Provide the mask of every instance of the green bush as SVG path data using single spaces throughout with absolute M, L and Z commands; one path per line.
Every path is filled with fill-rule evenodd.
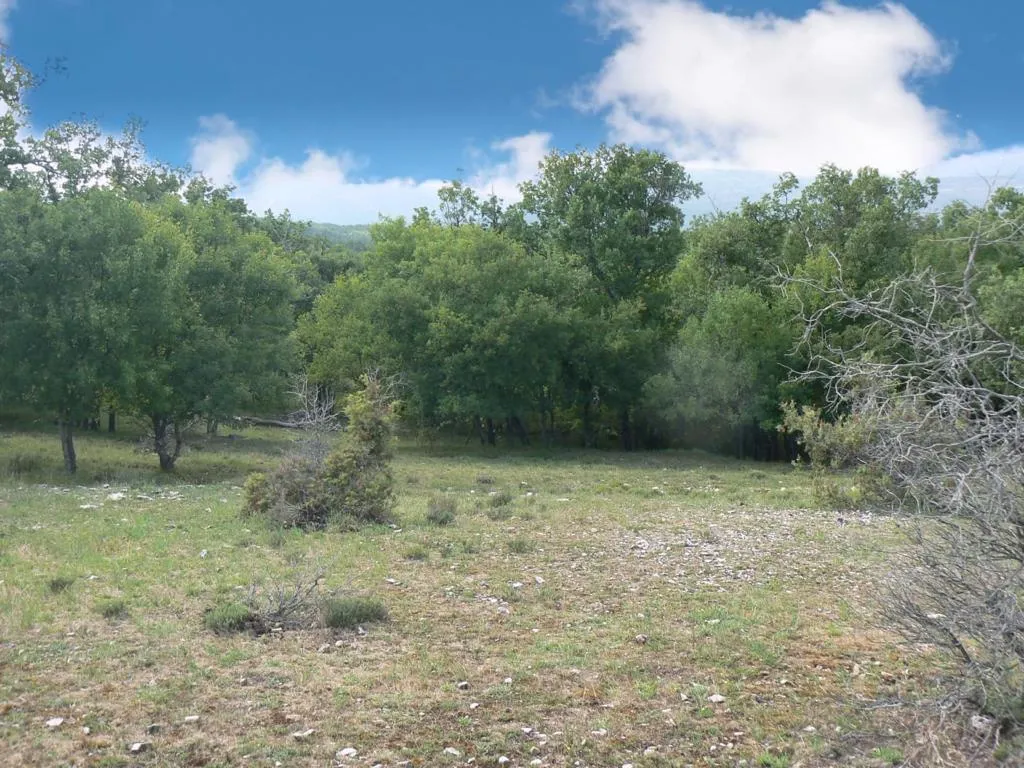
M 388 619 L 388 611 L 382 602 L 374 598 L 356 597 L 349 596 L 328 598 L 323 602 L 322 611 L 323 622 L 326 627 L 336 629 L 353 629 L 365 624 L 383 622 Z
M 211 609 L 204 614 L 204 625 L 207 629 L 220 634 L 245 631 L 251 628 L 255 618 L 250 608 L 242 603 L 227 603 Z
M 110 598 L 99 601 L 96 605 L 96 611 L 105 618 L 113 620 L 125 617 L 128 613 L 127 603 L 124 599 L 118 598 Z
M 347 527 L 358 524 L 388 522 L 394 507 L 394 478 L 391 470 L 392 400 L 377 378 L 368 376 L 363 390 L 350 394 L 346 400 L 346 412 L 348 416 L 348 438 L 342 446 L 330 452 L 323 461 L 304 455 L 290 455 L 268 474 L 250 476 L 246 483 L 244 514 L 258 516 L 278 525 L 308 529 L 321 529 L 332 523 Z
M 454 497 L 446 495 L 436 495 L 427 500 L 427 507 L 426 518 L 429 523 L 440 526 L 446 526 L 452 524 L 455 520 L 458 507 L 458 502 Z
M 75 580 L 75 577 L 70 575 L 59 575 L 51 578 L 47 583 L 50 592 L 56 594 L 62 593 L 66 591 L 71 587 Z

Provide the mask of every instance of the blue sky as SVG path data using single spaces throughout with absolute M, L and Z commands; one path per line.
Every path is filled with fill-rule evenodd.
M 1024 177 L 1024 103 L 1014 95 L 1024 73 L 1024 2 L 911 0 L 897 6 L 851 0 L 841 4 L 775 0 L 700 3 L 682 0 L 520 0 L 516 3 L 446 0 L 432 2 L 295 0 L 287 4 L 253 0 L 2 0 L 4 35 L 13 53 L 38 70 L 50 59 L 63 58 L 67 71 L 50 79 L 31 98 L 33 128 L 87 115 L 113 131 L 131 115 L 144 119 L 149 153 L 171 163 L 191 163 L 218 181 L 235 184 L 256 208 L 289 208 L 300 216 L 343 223 L 362 222 L 431 202 L 439 180 L 459 175 L 479 187 L 510 197 L 547 150 L 621 140 L 662 149 L 688 166 L 710 193 L 694 210 L 732 206 L 741 194 L 760 194 L 781 170 L 810 175 L 822 162 L 935 172 L 945 179 L 948 196 L 978 196 L 981 176 Z

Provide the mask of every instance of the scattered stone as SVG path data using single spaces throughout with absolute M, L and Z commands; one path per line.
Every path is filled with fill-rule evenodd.
M 538 585 L 542 585 L 545 583 L 545 579 L 543 577 L 539 576 L 535 576 L 534 579 L 536 584 Z
M 47 728 L 53 729 L 61 726 L 64 722 L 64 718 L 59 717 L 55 717 L 46 721 Z
M 471 687 L 468 681 L 459 681 L 456 686 L 458 690 L 467 690 Z
M 634 768 L 633 764 L 631 763 L 624 763 L 622 766 L 622 768 Z
M 199 722 L 200 718 L 198 715 L 191 715 L 185 717 L 183 721 L 186 724 L 194 724 Z
M 980 715 L 975 715 L 971 717 L 971 725 L 975 730 L 986 731 L 991 728 L 993 721 L 991 718 Z
M 315 733 L 315 729 L 307 729 L 302 731 L 298 731 L 291 734 L 294 739 L 298 741 L 306 740 L 310 737 Z
M 208 550 L 204 549 L 199 553 L 200 558 L 206 558 L 208 554 Z
M 500 756 L 497 761 L 498 765 L 506 765 L 510 762 L 510 758 L 506 756 Z
M 83 726 L 81 729 L 83 735 L 89 735 L 91 732 L 91 728 L 87 726 Z
M 511 684 L 513 683 L 513 679 L 510 677 L 508 677 L 503 680 L 504 684 Z
M 608 732 L 604 727 L 600 729 L 591 731 L 591 735 L 597 737 L 602 737 L 606 736 Z
M 453 747 L 447 747 L 443 750 L 443 754 L 456 758 L 461 758 L 461 752 Z
M 318 653 L 323 654 L 328 653 L 332 647 L 330 643 L 326 643 L 321 645 L 318 649 Z
M 479 708 L 480 704 L 477 702 L 471 702 L 469 706 L 471 710 L 475 710 L 475 709 Z
M 644 751 L 644 756 L 654 756 L 657 752 L 657 747 L 653 746 L 648 746 Z
M 84 504 L 79 506 L 79 508 L 85 510 L 94 509 L 98 508 L 98 505 L 92 504 Z
M 530 761 L 530 765 L 533 766 L 540 766 L 544 763 L 543 762 L 540 758 L 534 758 L 534 759 Z
M 634 639 L 636 643 L 643 645 L 647 643 L 649 638 L 646 634 L 637 634 Z
M 803 731 L 807 733 L 811 733 L 812 734 L 816 732 L 816 728 L 813 726 L 809 725 L 804 728 Z
M 155 734 L 159 732 L 161 728 L 160 724 L 154 723 L 148 725 L 146 729 L 147 734 L 151 735 Z
M 146 752 L 151 748 L 151 744 L 148 742 L 136 742 L 131 744 L 130 745 L 128 751 L 133 754 L 140 754 Z
M 343 647 L 345 643 L 345 641 L 341 640 L 339 640 L 335 642 L 335 647 Z
M 354 748 L 350 747 L 347 747 L 340 750 L 336 753 L 336 757 L 340 759 L 344 759 L 353 758 L 358 755 L 358 751 Z
M 708 701 L 712 703 L 719 704 L 725 702 L 725 697 L 719 694 L 714 694 L 708 697 Z
M 392 585 L 399 585 L 400 583 L 399 581 L 393 578 L 385 578 L 384 581 L 389 584 Z
M 125 494 L 120 492 L 116 492 L 108 494 L 107 499 L 113 501 L 119 501 L 125 499 Z

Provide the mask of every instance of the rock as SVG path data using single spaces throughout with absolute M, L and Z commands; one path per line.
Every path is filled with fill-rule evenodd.
M 991 718 L 980 715 L 975 715 L 971 717 L 971 725 L 975 730 L 986 731 L 991 728 L 993 721 Z
M 542 585 L 545 583 L 545 579 L 543 577 L 539 576 L 534 576 L 534 580 L 537 585 Z
M 622 768 L 634 768 L 633 764 L 631 763 L 624 763 L 622 766 Z
M 508 677 L 503 680 L 504 684 L 511 684 L 513 683 L 513 679 L 510 677 Z
M 194 724 L 199 722 L 200 718 L 198 715 L 191 715 L 185 717 L 183 721 L 186 724 Z
M 602 728 L 600 729 L 591 731 L 591 735 L 597 737 L 602 737 L 606 736 L 608 732 L 607 729 Z
M 725 702 L 725 697 L 719 694 L 714 694 L 708 697 L 708 701 L 715 704 L 720 704 Z
M 634 639 L 636 643 L 642 645 L 647 643 L 649 639 L 647 635 L 643 634 L 637 634 Z
M 161 728 L 160 724 L 154 723 L 148 725 L 146 729 L 147 734 L 151 735 L 155 734 L 159 732 Z
M 453 747 L 447 747 L 443 750 L 443 754 L 456 758 L 461 758 L 461 752 Z
M 506 765 L 510 762 L 510 758 L 506 756 L 500 756 L 497 761 L 498 765 Z
M 468 681 L 461 681 L 456 684 L 456 688 L 459 690 L 467 690 L 471 687 Z
M 302 731 L 298 731 L 291 734 L 294 739 L 298 741 L 302 741 L 306 740 L 310 737 L 315 733 L 315 729 L 307 729 Z
M 522 582 L 516 581 L 511 583 L 511 587 L 514 589 L 520 589 L 524 586 Z
M 321 645 L 318 649 L 318 653 L 323 654 L 328 653 L 332 647 L 330 643 L 326 643 Z
M 208 554 L 208 550 L 204 549 L 198 554 L 202 558 L 206 558 Z
M 83 726 L 81 729 L 83 735 L 88 735 L 91 733 L 91 729 L 87 726 Z
M 140 754 L 146 752 L 151 748 L 151 744 L 148 742 L 137 742 L 130 744 L 128 751 L 133 754 Z
M 808 725 L 810 726 L 806 726 L 803 730 L 804 732 L 812 734 L 816 732 L 816 728 L 814 726 Z
M 119 501 L 125 499 L 125 494 L 121 492 L 114 492 L 116 493 L 111 493 L 107 495 L 107 499 L 113 501 Z
M 543 761 L 539 758 L 534 758 L 534 759 L 530 761 L 530 765 L 533 766 L 539 766 L 543 765 Z
M 358 755 L 358 751 L 354 748 L 350 747 L 347 747 L 340 750 L 336 753 L 336 757 L 340 759 L 344 759 L 353 758 Z
M 478 702 L 471 702 L 469 706 L 471 710 L 473 710 L 477 709 L 480 705 Z
M 64 723 L 64 718 L 58 717 L 54 717 L 46 721 L 46 727 L 52 729 L 56 728 L 60 726 Z

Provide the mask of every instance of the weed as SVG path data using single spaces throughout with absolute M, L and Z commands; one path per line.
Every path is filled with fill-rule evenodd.
M 244 631 L 252 626 L 255 618 L 251 610 L 247 605 L 240 603 L 226 603 L 208 610 L 204 616 L 204 625 L 208 630 L 221 634 Z
M 429 550 L 422 544 L 417 544 L 408 548 L 403 554 L 404 558 L 411 561 L 425 561 L 429 560 L 430 554 Z
M 509 540 L 507 544 L 508 551 L 513 554 L 528 554 L 534 550 L 534 544 L 529 540 L 521 537 L 517 537 Z
M 128 607 L 126 601 L 121 598 L 110 598 L 99 601 L 96 605 L 96 611 L 105 618 L 111 620 L 123 618 L 128 615 Z
M 433 525 L 442 526 L 446 526 L 452 524 L 455 520 L 458 507 L 458 502 L 453 496 L 447 495 L 436 495 L 429 498 L 427 502 L 427 507 L 426 520 Z
M 76 580 L 74 576 L 68 575 L 59 575 L 49 579 L 47 583 L 50 592 L 54 594 L 59 594 L 67 591 Z
M 892 765 L 898 765 L 904 761 L 903 753 L 900 749 L 886 746 L 881 746 L 873 749 L 871 753 L 872 757 L 886 762 Z
M 364 624 L 384 622 L 388 619 L 388 611 L 381 601 L 373 598 L 355 597 L 334 597 L 326 599 L 323 604 L 322 611 L 323 622 L 326 627 L 334 629 L 353 629 Z
M 476 477 L 476 482 L 481 485 L 493 485 L 495 481 L 491 476 L 483 474 Z
M 791 764 L 791 758 L 785 754 L 780 754 L 764 753 L 757 758 L 757 765 L 763 768 L 788 768 Z
M 514 499 L 513 495 L 508 491 L 502 490 L 503 491 L 492 492 L 488 499 L 489 506 L 493 508 L 498 508 L 510 505 L 513 503 Z

